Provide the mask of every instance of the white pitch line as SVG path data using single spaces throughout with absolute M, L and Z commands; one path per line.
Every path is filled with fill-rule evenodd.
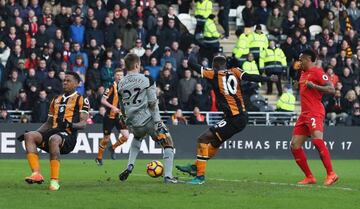
M 289 183 L 279 182 L 258 181 L 257 181 L 233 179 L 223 179 L 213 178 L 209 178 L 209 180 L 214 181 L 232 182 L 245 183 L 250 183 L 267 185 L 286 186 L 296 187 L 311 188 L 331 189 L 333 189 L 347 191 L 360 191 L 357 189 L 355 189 L 347 187 L 327 186 L 313 185 L 302 185 Z M 135 176 L 139 176 L 143 177 L 148 175 L 140 174 L 132 174 Z M 190 179 L 189 177 L 188 177 L 183 177 L 181 178 Z

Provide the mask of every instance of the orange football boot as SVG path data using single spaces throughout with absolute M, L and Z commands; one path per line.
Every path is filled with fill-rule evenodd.
M 306 178 L 301 181 L 297 183 L 300 185 L 315 184 L 316 184 L 316 180 L 314 176 L 307 176 L 309 177 L 304 177 Z
M 35 172 L 31 174 L 31 176 L 25 178 L 25 181 L 30 184 L 36 183 L 38 184 L 42 184 L 44 181 L 44 179 L 42 175 L 38 172 Z
M 326 180 L 325 178 L 324 185 L 326 186 L 330 186 L 336 182 L 339 178 L 337 174 L 335 172 L 331 172 L 328 176 L 327 174 Z

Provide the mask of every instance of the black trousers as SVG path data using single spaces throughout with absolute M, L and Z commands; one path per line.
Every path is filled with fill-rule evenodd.
M 218 16 L 220 25 L 223 27 L 225 33 L 225 37 L 228 37 L 229 35 L 229 17 L 230 7 L 226 7 L 222 10 L 219 10 Z
M 264 73 L 268 76 L 275 75 L 279 76 L 278 77 L 278 81 L 276 82 L 276 86 L 278 91 L 278 95 L 281 96 L 282 94 L 282 88 L 281 77 L 281 73 L 273 73 L 268 72 Z M 272 81 L 268 81 L 267 84 L 267 94 L 272 94 L 272 89 L 273 83 Z

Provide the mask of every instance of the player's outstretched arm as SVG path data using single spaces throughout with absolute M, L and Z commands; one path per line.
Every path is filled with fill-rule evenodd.
M 279 78 L 275 75 L 272 75 L 269 77 L 257 75 L 245 73 L 242 73 L 241 78 L 241 80 L 247 81 L 258 82 L 266 82 L 270 81 L 277 82 Z
M 311 89 L 315 89 L 321 92 L 328 94 L 335 94 L 335 89 L 331 82 L 327 82 L 324 86 L 315 84 L 311 81 L 307 81 L 309 82 L 306 82 L 306 86 Z

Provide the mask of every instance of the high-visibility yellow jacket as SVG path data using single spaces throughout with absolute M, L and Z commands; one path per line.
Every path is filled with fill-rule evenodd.
M 218 38 L 220 37 L 220 33 L 218 31 L 215 23 L 214 20 L 208 18 L 205 23 L 204 28 L 204 34 L 203 32 L 204 38 Z
M 212 14 L 213 6 L 213 4 L 211 0 L 203 0 L 202 2 L 198 1 L 195 5 L 195 16 L 198 15 L 203 17 L 204 18 L 208 18 L 209 15 Z
M 250 63 L 250 61 L 246 61 L 243 63 L 242 68 L 244 71 L 245 72 L 249 74 L 252 74 L 259 75 L 259 71 L 255 60 L 251 61 Z
M 268 66 L 268 67 L 271 65 L 275 65 L 285 67 L 287 66 L 286 56 L 285 55 L 281 48 L 276 48 L 272 49 L 270 48 L 266 48 L 260 52 L 260 58 L 259 65 L 260 69 L 261 69 Z
M 278 110 L 279 109 L 289 111 L 294 111 L 295 109 L 295 102 L 296 100 L 294 95 L 288 92 L 284 93 L 283 93 L 277 102 L 276 106 Z
M 240 58 L 244 55 L 247 55 L 249 52 L 249 40 L 250 42 L 248 35 L 244 33 L 242 33 L 239 38 L 234 49 L 233 48 L 233 53 L 235 56 L 235 57 L 239 59 Z
M 262 50 L 268 48 L 268 44 L 269 42 L 267 36 L 265 34 L 261 33 L 251 32 L 253 33 L 249 34 L 249 47 L 251 52 L 252 50 L 250 49 L 255 48 L 259 48 L 256 50 L 261 50 L 257 52 L 260 53 L 261 51 Z

